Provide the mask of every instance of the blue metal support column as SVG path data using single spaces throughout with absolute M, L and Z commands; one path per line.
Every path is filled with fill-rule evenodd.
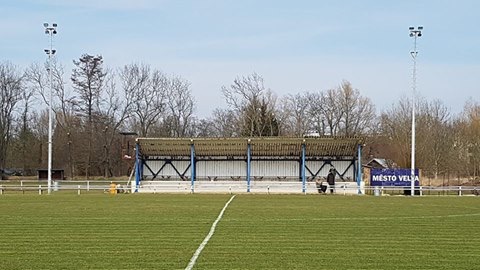
M 251 147 L 250 143 L 251 141 L 252 140 L 248 139 L 247 150 L 247 170 L 246 174 L 247 186 L 247 192 L 250 192 L 250 183 L 251 165 Z
M 135 151 L 135 187 L 134 192 L 138 192 L 139 185 L 140 183 L 142 172 L 141 167 L 143 167 L 143 165 L 140 159 L 139 145 L 137 140 Z
M 362 194 L 361 188 L 362 176 L 362 157 L 361 159 L 362 145 L 360 144 L 358 144 L 357 151 L 357 178 L 358 194 Z
M 191 162 L 190 166 L 191 172 L 191 192 L 194 193 L 194 187 L 196 175 L 195 174 L 195 150 L 193 140 L 192 138 L 191 143 Z
M 301 169 L 302 187 L 302 193 L 306 193 L 306 170 L 305 172 L 306 164 L 306 148 L 305 141 L 304 139 L 302 146 L 302 153 L 301 160 L 302 158 L 301 167 L 302 165 Z

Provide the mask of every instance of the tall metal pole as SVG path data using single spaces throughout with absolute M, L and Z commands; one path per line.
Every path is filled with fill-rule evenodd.
M 195 187 L 194 188 L 195 182 L 195 148 L 194 141 L 192 138 L 191 140 L 191 160 L 190 168 L 191 172 L 191 193 L 194 193 Z
M 302 144 L 301 161 L 301 171 L 302 189 L 302 193 L 306 194 L 306 148 L 305 139 L 304 139 Z
M 362 149 L 362 144 L 358 144 L 357 147 L 357 180 L 358 194 L 361 195 L 362 193 L 362 189 L 361 185 L 362 181 L 362 155 L 361 157 Z
M 52 136 L 52 109 L 53 111 L 52 104 L 53 96 L 52 91 L 53 91 L 52 68 L 52 60 L 53 54 L 57 51 L 53 49 L 53 35 L 57 33 L 56 29 L 57 25 L 54 22 L 50 28 L 48 23 L 44 23 L 45 30 L 45 34 L 50 35 L 50 49 L 44 49 L 48 56 L 48 70 L 49 84 L 48 119 L 48 164 L 47 177 L 48 185 L 47 183 L 48 189 L 48 194 L 52 193 L 51 192 L 52 184 Z
M 248 139 L 247 150 L 247 173 L 246 177 L 247 183 L 247 191 L 249 194 L 251 186 L 251 176 L 250 178 L 251 170 L 251 139 Z
M 139 187 L 141 179 L 142 179 L 143 173 L 142 169 L 143 165 L 142 160 L 140 154 L 140 145 L 137 137 L 136 141 L 135 152 L 135 186 L 134 188 L 132 183 L 132 192 L 138 192 Z
M 412 57 L 413 61 L 412 82 L 412 125 L 411 130 L 412 128 L 411 147 L 411 196 L 414 196 L 415 184 L 415 109 L 416 105 L 415 101 L 416 95 L 416 59 L 418 54 L 417 47 L 417 38 L 422 36 L 423 26 L 416 27 L 418 28 L 413 27 L 409 27 L 410 33 L 410 37 L 413 37 L 414 41 L 414 45 L 413 49 L 410 53 Z

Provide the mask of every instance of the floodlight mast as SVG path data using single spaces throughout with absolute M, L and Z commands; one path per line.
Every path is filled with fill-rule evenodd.
M 422 36 L 423 26 L 418 26 L 417 28 L 413 27 L 409 27 L 410 35 L 414 40 L 414 45 L 413 49 L 410 53 L 412 57 L 413 61 L 412 82 L 412 124 L 411 130 L 412 128 L 411 147 L 411 196 L 414 196 L 415 186 L 415 108 L 416 104 L 415 100 L 416 92 L 416 59 L 418 54 L 417 47 L 417 38 Z
M 52 109 L 53 111 L 52 104 L 53 96 L 52 91 L 53 91 L 52 68 L 52 58 L 56 51 L 53 48 L 53 35 L 57 34 L 57 24 L 53 23 L 50 27 L 48 23 L 44 23 L 43 25 L 45 29 L 45 34 L 50 35 L 50 49 L 44 49 L 45 52 L 48 56 L 48 61 L 47 68 L 49 80 L 48 115 L 48 169 L 47 173 L 48 189 L 48 194 L 52 193 L 51 192 L 52 186 L 52 127 Z

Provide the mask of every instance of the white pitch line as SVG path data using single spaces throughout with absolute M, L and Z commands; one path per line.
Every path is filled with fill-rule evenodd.
M 210 239 L 213 235 L 218 222 L 219 222 L 223 215 L 226 209 L 236 195 L 233 195 L 230 199 L 225 205 L 221 211 L 219 215 L 212 225 L 212 226 L 208 234 L 195 252 L 190 261 L 185 270 L 191 270 L 195 264 L 196 261 L 198 257 Z

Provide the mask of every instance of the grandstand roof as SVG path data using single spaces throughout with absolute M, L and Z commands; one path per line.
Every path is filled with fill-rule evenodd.
M 247 156 L 247 146 L 250 142 L 252 156 L 300 156 L 303 142 L 306 147 L 306 156 L 355 156 L 358 144 L 363 144 L 365 139 L 357 137 L 347 137 L 329 136 L 327 137 L 308 137 L 304 138 L 280 137 L 231 138 L 137 138 L 137 142 L 139 146 L 140 153 L 145 156 L 190 156 L 191 146 L 193 143 L 195 151 L 195 156 Z

